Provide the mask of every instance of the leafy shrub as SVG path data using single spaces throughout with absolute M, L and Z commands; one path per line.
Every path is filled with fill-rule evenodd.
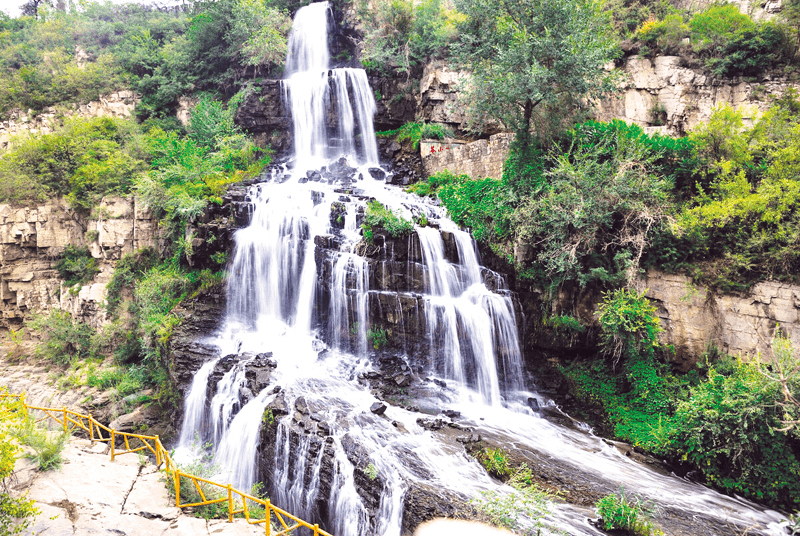
M 481 519 L 495 526 L 506 528 L 516 533 L 531 534 L 540 534 L 541 529 L 556 529 L 545 522 L 545 518 L 550 512 L 549 502 L 554 497 L 542 490 L 534 483 L 531 471 L 524 463 L 510 478 L 508 482 L 515 491 L 508 493 L 503 493 L 496 491 L 485 491 L 470 501 L 477 511 Z M 521 519 L 526 519 L 531 523 L 532 527 L 525 526 Z
M 233 123 L 233 110 L 223 108 L 222 104 L 206 97 L 201 99 L 192 110 L 190 121 L 190 135 L 184 139 L 175 131 L 166 132 L 156 127 L 148 133 L 146 141 L 149 151 L 153 156 L 153 169 L 137 178 L 136 189 L 142 200 L 162 221 L 172 241 L 174 253 L 178 259 L 184 254 L 189 254 L 185 237 L 185 224 L 201 214 L 208 203 L 222 204 L 221 197 L 230 184 L 244 179 L 260 171 L 269 161 L 269 156 L 260 151 Z
M 756 76 L 792 57 L 788 44 L 788 39 L 781 26 L 771 22 L 760 23 L 754 27 L 740 30 L 728 38 L 717 53 L 717 57 L 707 59 L 706 64 L 716 76 L 724 77 L 741 76 Z
M 726 106 L 716 107 L 707 125 L 702 125 L 690 134 L 699 171 L 696 177 L 696 189 L 699 194 L 681 208 L 674 225 L 659 231 L 656 240 L 658 247 L 651 249 L 645 264 L 665 268 L 672 271 L 686 270 L 699 282 L 723 291 L 742 291 L 763 278 L 796 282 L 800 261 L 795 243 L 800 233 L 798 182 L 794 179 L 800 170 L 798 157 L 798 111 L 800 107 L 795 93 L 789 92 L 779 100 L 750 128 L 745 128 L 741 112 Z
M 774 402 L 783 398 L 778 383 L 771 381 L 760 371 L 758 363 L 737 361 L 732 361 L 729 373 L 723 374 L 723 367 L 712 367 L 708 373 L 708 380 L 692 389 L 691 397 L 679 403 L 675 416 L 675 428 L 670 445 L 683 459 L 699 469 L 708 483 L 719 489 L 780 507 L 795 510 L 800 506 L 800 462 L 796 455 L 797 441 L 776 430 L 784 429 L 781 412 Z
M 388 333 L 385 329 L 379 328 L 374 329 L 368 329 L 366 335 L 371 344 L 376 351 L 384 347 L 388 344 Z
M 511 231 L 512 195 L 501 180 L 487 178 L 474 180 L 466 175 L 456 176 L 446 171 L 429 178 L 429 182 L 448 211 L 448 215 L 457 223 L 469 228 L 476 240 L 488 243 L 501 240 L 509 236 Z
M 654 515 L 654 505 L 646 503 L 638 498 L 629 499 L 622 490 L 619 495 L 612 494 L 602 497 L 596 504 L 597 512 L 602 520 L 604 530 L 611 530 L 615 529 L 628 531 L 633 534 L 643 536 L 651 536 L 663 534 L 654 524 L 652 519 Z
M 664 149 L 660 148 L 637 127 L 625 125 L 622 121 L 606 124 L 588 123 L 578 127 L 568 135 L 571 140 L 565 151 L 553 155 L 544 174 L 546 180 L 538 194 L 521 201 L 511 219 L 517 240 L 527 244 L 536 244 L 533 261 L 540 266 L 546 275 L 548 286 L 554 287 L 566 281 L 576 281 L 583 285 L 594 283 L 613 287 L 633 280 L 638 273 L 640 259 L 649 242 L 651 230 L 665 220 L 668 213 L 671 186 L 661 169 Z
M 700 51 L 715 46 L 720 46 L 730 39 L 739 31 L 754 29 L 755 24 L 750 17 L 740 12 L 738 6 L 728 3 L 716 3 L 711 5 L 706 9 L 693 15 L 689 22 L 689 26 L 691 30 L 691 38 L 695 49 Z
M 106 308 L 109 314 L 115 315 L 123 298 L 123 292 L 128 291 L 132 292 L 135 284 L 145 273 L 160 263 L 160 259 L 156 251 L 151 248 L 146 248 L 132 253 L 126 253 L 115 266 L 114 274 L 106 287 Z
M 618 289 L 604 294 L 602 302 L 599 306 L 599 321 L 601 328 L 601 344 L 606 354 L 610 355 L 615 366 L 623 355 L 627 358 L 643 354 L 652 355 L 654 349 L 658 347 L 657 335 L 661 330 L 659 319 L 656 315 L 656 309 L 646 297 L 644 292 L 640 294 L 630 289 Z
M 19 400 L 14 398 L 0 399 L 0 480 L 5 485 L 8 478 L 13 475 L 16 457 L 20 448 L 14 443 L 10 432 L 13 427 L 20 425 L 27 417 L 25 408 Z M 41 511 L 35 507 L 35 501 L 23 497 L 15 498 L 4 488 L 0 495 L 0 535 L 7 536 L 23 533 L 29 528 Z M 1 388 L 5 395 L 6 390 Z
M 674 54 L 680 51 L 683 45 L 684 38 L 688 37 L 690 32 L 690 28 L 684 21 L 683 17 L 678 14 L 671 14 L 660 20 L 651 19 L 643 23 L 636 33 L 636 38 L 650 48 L 658 50 L 666 54 Z
M 421 123 L 411 122 L 403 125 L 397 129 L 393 130 L 377 132 L 375 136 L 389 138 L 394 138 L 399 142 L 411 141 L 413 149 L 417 150 L 422 139 L 439 139 L 452 138 L 454 134 L 451 128 L 445 125 L 428 123 Z
M 364 239 L 368 242 L 372 241 L 375 229 L 383 229 L 391 236 L 395 237 L 413 232 L 414 226 L 410 221 L 404 219 L 393 211 L 377 201 L 373 200 L 368 203 L 362 225 Z
M 486 470 L 493 476 L 497 478 L 507 478 L 512 472 L 510 465 L 508 453 L 500 447 L 496 448 L 484 448 L 478 453 L 477 458 Z
M 105 390 L 115 388 L 119 397 L 124 397 L 142 390 L 148 384 L 150 379 L 147 374 L 145 368 L 135 366 L 117 367 L 113 367 L 99 370 L 91 370 L 87 376 L 87 385 Z
M 570 334 L 584 332 L 586 328 L 578 319 L 570 315 L 553 315 L 555 316 L 547 317 L 544 321 L 545 325 L 552 327 L 558 332 Z
M 65 248 L 61 258 L 55 265 L 55 268 L 67 286 L 83 285 L 92 279 L 99 271 L 97 260 L 93 258 L 87 247 L 80 247 L 69 244 Z
M 134 121 L 108 117 L 84 119 L 76 117 L 65 120 L 61 127 L 49 134 L 35 134 L 27 138 L 17 138 L 10 150 L 0 156 L 0 200 L 13 203 L 42 201 L 55 196 L 65 196 L 74 208 L 88 213 L 106 194 L 129 194 L 135 176 L 145 167 L 146 155 L 141 149 L 139 128 Z
M 365 68 L 373 72 L 384 73 L 395 71 L 409 75 L 411 70 L 431 59 L 446 57 L 450 42 L 456 37 L 456 23 L 461 17 L 456 11 L 445 7 L 447 3 L 437 0 L 424 0 L 420 2 L 413 2 L 409 0 L 380 0 L 374 3 L 361 0 L 356 3 L 356 13 L 365 30 L 361 48 L 362 62 Z
M 34 452 L 28 455 L 37 465 L 40 470 L 44 471 L 60 468 L 64 461 L 63 450 L 69 439 L 69 435 L 62 431 L 55 432 L 46 430 L 39 427 L 33 418 L 27 416 L 14 430 L 14 436 L 21 443 L 30 447 Z
M 612 19 L 616 30 L 622 38 L 628 38 L 634 35 L 637 29 L 638 29 L 649 20 L 658 21 L 676 12 L 676 9 L 666 0 L 651 1 L 645 0 L 610 0 L 606 5 L 606 11 Z
M 93 329 L 86 324 L 74 321 L 68 312 L 58 309 L 52 309 L 47 316 L 34 314 L 26 323 L 27 328 L 40 334 L 41 339 L 35 350 L 35 355 L 42 357 L 60 365 L 67 365 L 77 359 L 91 357 L 96 351 L 94 341 L 95 333 Z

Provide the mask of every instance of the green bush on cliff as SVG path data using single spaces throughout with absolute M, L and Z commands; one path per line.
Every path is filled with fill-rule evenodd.
M 363 221 L 361 226 L 364 238 L 367 242 L 371 243 L 376 229 L 383 229 L 391 236 L 396 237 L 413 232 L 414 228 L 413 223 L 403 218 L 376 200 L 368 202 Z
M 672 271 L 687 271 L 699 282 L 724 291 L 740 291 L 763 279 L 795 281 L 800 270 L 800 254 L 796 246 L 800 231 L 800 183 L 796 180 L 800 169 L 800 126 L 798 119 L 799 103 L 794 92 L 789 91 L 749 128 L 745 127 L 742 112 L 725 105 L 715 108 L 708 124 L 698 126 L 690 135 L 697 163 L 696 188 L 697 194 L 682 206 L 673 225 L 659 230 L 644 264 Z
M 430 123 L 424 123 L 410 122 L 403 125 L 397 129 L 386 131 L 376 132 L 376 137 L 395 138 L 398 142 L 411 141 L 413 149 L 417 150 L 422 139 L 440 139 L 451 138 L 455 135 L 451 128 L 445 125 Z
M 179 255 L 192 253 L 186 241 L 185 224 L 202 213 L 208 203 L 222 203 L 221 197 L 229 185 L 258 173 L 270 160 L 269 155 L 255 146 L 233 122 L 233 110 L 208 97 L 203 97 L 191 111 L 188 136 L 183 137 L 173 130 L 168 132 L 156 127 L 147 134 L 146 143 L 152 158 L 152 169 L 136 178 L 136 191 L 143 203 L 161 219 L 172 240 L 174 254 Z
M 460 15 L 454 10 L 447 7 L 447 3 L 440 0 L 425 0 L 421 1 L 403 0 L 381 0 L 369 2 L 365 0 L 358 0 L 355 4 L 357 16 L 364 29 L 364 36 L 361 46 L 361 58 L 363 66 L 370 72 L 388 74 L 394 71 L 410 76 L 411 70 L 425 64 L 429 60 L 447 57 L 449 45 L 456 36 L 456 24 Z
M 87 246 L 79 247 L 71 244 L 66 246 L 61 257 L 55 264 L 55 268 L 68 287 L 85 284 L 93 278 L 99 271 L 97 259 L 93 258 Z
M 53 197 L 65 196 L 74 209 L 87 213 L 106 195 L 114 194 L 125 195 L 131 191 L 135 175 L 147 167 L 148 155 L 142 144 L 142 138 L 138 125 L 132 120 L 107 117 L 84 119 L 76 117 L 66 119 L 54 132 L 45 134 L 34 134 L 28 137 L 19 136 L 12 141 L 11 149 L 0 155 L 0 201 L 15 203 L 27 203 L 44 201 Z
M 675 413 L 674 426 L 670 439 L 669 449 L 682 460 L 698 468 L 710 485 L 729 493 L 734 493 L 775 506 L 792 510 L 800 509 L 800 460 L 797 455 L 800 444 L 797 435 L 790 434 L 785 417 L 792 415 L 780 404 L 785 400 L 781 383 L 772 379 L 766 366 L 753 361 L 732 360 L 727 366 L 710 367 L 707 380 L 694 387 L 689 398 L 680 402 Z M 789 383 L 788 387 L 796 400 L 800 392 L 797 383 Z M 781 344 L 780 335 L 772 344 L 777 347 L 782 344 L 786 350 L 786 339 Z M 788 345 L 795 368 L 799 362 Z

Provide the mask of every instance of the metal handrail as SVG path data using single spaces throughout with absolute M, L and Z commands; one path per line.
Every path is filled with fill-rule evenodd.
M 92 415 L 85 415 L 64 408 L 50 408 L 28 405 L 25 401 L 25 393 L 17 394 L 0 393 L 0 399 L 11 398 L 19 399 L 27 411 L 31 410 L 44 412 L 44 416 L 34 422 L 40 422 L 49 418 L 62 425 L 64 433 L 70 433 L 79 427 L 88 433 L 92 442 L 109 442 L 111 461 L 118 455 L 148 450 L 156 457 L 156 467 L 160 469 L 163 463 L 165 473 L 172 477 L 175 494 L 175 507 L 182 508 L 202 506 L 227 502 L 229 523 L 233 521 L 235 515 L 242 514 L 249 525 L 265 524 L 265 536 L 280 536 L 287 535 L 299 528 L 306 528 L 312 530 L 315 536 L 333 536 L 316 525 L 312 525 L 282 509 L 273 505 L 269 499 L 262 499 L 236 489 L 229 484 L 223 484 L 181 471 L 173 461 L 169 453 L 164 447 L 158 435 L 152 436 L 122 432 L 106 426 L 94 419 Z M 200 496 L 201 502 L 181 503 L 181 477 L 189 479 Z M 225 494 L 220 498 L 207 498 L 202 488 L 201 483 L 221 488 Z M 264 518 L 251 518 L 248 506 L 248 500 L 264 508 Z M 116 449 L 116 442 L 121 437 L 126 448 L 120 451 Z M 273 516 L 279 525 L 278 532 L 272 533 L 272 522 Z M 131 447 L 130 440 L 139 440 L 142 444 Z

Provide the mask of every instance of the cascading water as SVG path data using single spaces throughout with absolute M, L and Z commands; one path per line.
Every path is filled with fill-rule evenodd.
M 297 12 L 289 39 L 286 68 L 289 78 L 283 81 L 284 95 L 292 111 L 296 169 L 303 171 L 320 167 L 332 159 L 344 156 L 353 157 L 361 163 L 378 165 L 378 155 L 372 119 L 376 111 L 376 105 L 364 70 L 348 68 L 329 69 L 328 30 L 330 7 L 327 2 L 319 2 Z M 332 133 L 327 122 L 327 113 L 334 101 L 336 105 L 334 112 L 338 124 Z M 356 131 L 360 134 L 362 150 L 356 151 Z
M 271 459 L 271 496 L 275 504 L 322 526 L 337 536 L 401 535 L 406 492 L 413 487 L 448 491 L 468 497 L 483 490 L 502 489 L 475 460 L 424 427 L 417 410 L 390 405 L 382 417 L 369 411 L 376 398 L 358 379 L 371 372 L 370 354 L 380 331 L 375 311 L 392 320 L 393 337 L 401 338 L 406 361 L 423 361 L 424 372 L 438 381 L 428 391 L 431 405 L 458 407 L 464 423 L 500 437 L 518 449 L 534 451 L 596 479 L 658 499 L 659 504 L 687 510 L 692 515 L 718 517 L 764 528 L 779 516 L 678 478 L 661 475 L 634 463 L 612 447 L 585 432 L 564 428 L 538 416 L 520 401 L 536 395 L 526 391 L 513 301 L 500 276 L 481 268 L 473 239 L 447 219 L 442 209 L 371 178 L 379 159 L 371 121 L 376 107 L 364 71 L 357 69 L 329 69 L 328 34 L 330 4 L 320 1 L 298 10 L 290 37 L 284 94 L 292 111 L 295 153 L 290 169 L 274 172 L 271 180 L 253 186 L 248 194 L 253 211 L 249 226 L 236 232 L 228 283 L 226 320 L 216 340 L 220 355 L 240 359 L 209 386 L 213 370 L 229 358 L 211 360 L 198 371 L 187 397 L 179 450 L 188 451 L 194 437 L 212 442 L 221 477 L 244 490 L 260 479 L 256 462 L 262 425 L 272 404 L 285 410 L 274 426 L 274 452 L 260 454 Z M 376 199 L 402 215 L 423 214 L 436 227 L 420 227 L 407 241 L 386 241 L 385 256 L 368 262 L 357 228 L 367 199 Z M 568 505 L 555 505 L 551 523 L 571 534 L 602 534 L 585 520 L 592 512 Z M 267 387 L 244 396 L 247 365 L 269 350 L 274 368 Z M 379 491 L 379 503 L 370 507 L 359 492 L 365 484 L 355 477 L 366 471 L 367 461 Z M 425 350 L 414 356 L 412 347 Z

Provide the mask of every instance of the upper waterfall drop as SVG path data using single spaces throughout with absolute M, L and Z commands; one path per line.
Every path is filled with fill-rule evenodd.
M 331 69 L 328 45 L 328 31 L 331 8 L 329 2 L 318 2 L 297 10 L 289 40 L 286 63 L 287 79 L 283 81 L 284 98 L 292 111 L 295 158 L 294 170 L 319 168 L 334 160 L 344 157 L 362 165 L 378 165 L 378 152 L 374 133 L 373 120 L 377 107 L 364 69 L 344 68 Z M 328 124 L 331 117 L 335 118 L 334 124 Z
M 328 46 L 328 32 L 330 5 L 327 1 L 311 4 L 297 11 L 289 37 L 287 49 L 286 68 L 286 74 L 290 75 L 302 72 L 327 70 L 330 58 Z

